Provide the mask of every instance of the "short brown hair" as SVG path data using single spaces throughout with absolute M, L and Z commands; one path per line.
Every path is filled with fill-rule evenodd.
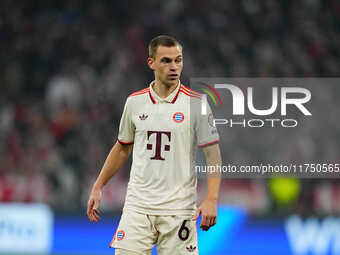
M 159 46 L 171 47 L 178 46 L 182 49 L 182 45 L 174 38 L 170 36 L 165 35 L 161 35 L 152 39 L 148 46 L 149 52 L 149 56 L 150 58 L 154 58 L 158 47 Z

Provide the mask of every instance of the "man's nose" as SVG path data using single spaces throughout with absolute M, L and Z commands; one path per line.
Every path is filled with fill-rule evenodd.
M 171 62 L 170 69 L 173 70 L 177 70 L 178 68 L 175 62 L 173 62 L 175 61 Z

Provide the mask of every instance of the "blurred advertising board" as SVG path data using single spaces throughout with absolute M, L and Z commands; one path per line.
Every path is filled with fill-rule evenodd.
M 255 218 L 250 216 L 245 210 L 235 207 L 220 207 L 218 214 L 218 224 L 205 233 L 198 228 L 199 249 L 200 255 L 212 254 L 217 255 L 273 255 L 333 255 L 340 254 L 340 218 L 328 216 L 320 218 L 312 216 L 304 217 L 293 215 L 280 218 L 271 218 L 267 217 Z M 99 255 L 114 254 L 114 250 L 109 248 L 109 244 L 117 228 L 120 217 L 119 213 L 102 215 L 101 221 L 97 223 L 89 222 L 84 212 L 82 215 L 58 214 L 53 215 L 49 207 L 41 205 L 5 204 L 0 204 L 0 254 L 27 254 L 47 254 L 80 255 L 95 254 Z M 152 254 L 157 254 L 155 248 Z
M 218 223 L 207 232 L 201 231 L 198 227 L 199 251 L 201 255 L 213 254 L 214 255 L 273 255 L 331 255 L 340 254 L 340 218 L 328 217 L 319 218 L 313 217 L 302 217 L 297 215 L 293 215 L 281 218 L 270 218 L 266 217 L 258 218 L 251 217 L 245 210 L 235 207 L 220 207 L 218 214 Z M 113 254 L 113 250 L 108 247 L 113 235 L 117 228 L 120 217 L 119 213 L 112 215 L 104 215 L 99 223 L 94 224 L 88 221 L 85 215 L 81 217 L 56 216 L 55 221 L 54 239 L 52 252 L 58 254 Z M 152 254 L 157 254 L 155 248 Z M 199 225 L 200 221 L 196 223 Z
M 52 244 L 53 228 L 53 214 L 51 210 L 48 206 L 41 204 L 2 203 L 1 203 L 0 204 L 0 253 L 22 252 L 29 253 L 44 253 L 49 252 Z
M 236 209 L 220 208 L 218 223 L 212 230 L 207 232 L 199 231 L 198 235 L 199 241 L 200 254 L 229 255 L 255 255 L 259 254 L 264 255 L 331 255 L 340 254 L 340 218 L 328 217 L 318 218 L 314 216 L 304 217 L 293 215 L 283 218 L 252 218 L 246 215 L 242 210 Z

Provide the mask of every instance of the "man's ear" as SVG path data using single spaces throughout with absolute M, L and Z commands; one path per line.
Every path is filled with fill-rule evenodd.
M 150 69 L 154 70 L 154 59 L 149 57 L 147 60 L 147 63 Z

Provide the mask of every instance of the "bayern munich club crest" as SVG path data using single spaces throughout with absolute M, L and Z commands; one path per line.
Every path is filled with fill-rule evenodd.
M 119 230 L 117 233 L 117 239 L 118 241 L 123 240 L 123 239 L 125 236 L 125 232 L 123 230 Z
M 180 112 L 177 112 L 173 115 L 173 119 L 176 123 L 180 123 L 184 121 L 184 114 Z

